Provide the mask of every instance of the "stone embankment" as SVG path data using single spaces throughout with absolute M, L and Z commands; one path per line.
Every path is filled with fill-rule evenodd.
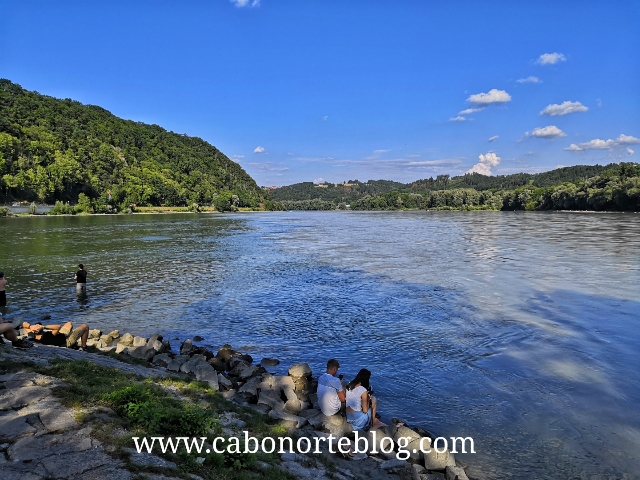
M 145 376 L 188 375 L 208 384 L 225 398 L 274 418 L 296 436 L 309 438 L 334 436 L 336 444 L 344 436 L 355 451 L 354 431 L 342 416 L 324 416 L 317 406 L 317 383 L 308 364 L 302 363 L 291 366 L 286 376 L 271 375 L 266 369 L 279 364 L 278 359 L 264 358 L 258 363 L 249 355 L 224 344 L 216 353 L 185 340 L 178 352 L 173 352 L 169 343 L 157 334 L 147 339 L 113 331 L 107 334 L 92 329 L 87 345 L 104 352 L 114 352 L 149 362 L 148 366 L 127 364 L 110 357 L 61 348 L 38 346 L 26 352 L 13 350 L 12 356 L 21 356 L 33 361 L 46 363 L 52 358 L 89 359 L 93 362 Z M 69 410 L 61 406 L 49 393 L 56 380 L 33 374 L 10 374 L 0 377 L 4 390 L 0 390 L 0 468 L 10 464 L 12 476 L 3 478 L 129 478 L 124 470 L 102 450 L 102 445 L 89 437 L 90 429 L 64 433 L 77 427 Z M 422 453 L 420 447 L 431 446 L 432 439 L 428 432 L 417 428 L 411 429 L 402 421 L 360 434 L 366 435 L 368 446 L 366 453 L 357 454 L 350 461 L 334 458 L 337 465 L 330 475 L 341 480 L 357 478 L 399 478 L 417 480 L 467 480 L 464 467 L 449 451 Z M 281 468 L 299 478 L 326 478 L 326 468 L 309 455 L 282 454 Z M 26 450 L 34 451 L 38 461 L 26 467 Z M 396 453 L 403 448 L 411 454 L 407 460 L 398 460 Z M 230 411 L 228 421 L 230 427 L 240 427 Z M 65 463 L 65 469 L 56 470 L 59 462 Z M 51 434 L 61 432 L 58 439 L 52 439 Z M 73 451 L 72 457 L 65 454 L 67 450 Z M 51 423 L 48 418 L 55 418 L 57 423 Z M 357 449 L 363 451 L 363 441 Z M 156 456 L 158 462 L 166 461 Z

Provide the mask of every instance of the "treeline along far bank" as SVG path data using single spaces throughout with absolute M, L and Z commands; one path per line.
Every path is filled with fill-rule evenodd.
M 107 208 L 122 209 L 134 204 L 141 206 L 191 206 L 195 204 L 212 204 L 219 210 L 232 210 L 237 207 L 255 207 L 270 203 L 264 192 L 242 168 L 213 146 L 199 138 L 173 133 L 158 126 L 120 119 L 101 107 L 82 104 L 69 99 L 61 100 L 26 90 L 6 79 L 0 79 L 0 204 L 16 200 L 46 202 L 78 202 L 79 198 L 97 212 Z
M 363 183 L 353 179 L 340 184 L 315 184 L 307 182 L 276 189 L 271 192 L 272 198 L 290 210 L 322 210 L 345 209 L 348 205 L 353 210 L 389 210 L 412 209 L 457 210 L 581 210 L 604 211 L 640 211 L 640 165 L 636 163 L 565 167 L 538 174 L 520 174 L 490 177 L 474 173 L 451 178 L 447 174 L 406 184 L 382 180 Z

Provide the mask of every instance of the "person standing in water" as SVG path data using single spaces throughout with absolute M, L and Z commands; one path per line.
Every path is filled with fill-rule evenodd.
M 5 277 L 3 272 L 0 272 L 0 307 L 5 307 L 6 305 L 6 290 L 7 281 Z
M 74 276 L 74 280 L 76 280 L 76 284 L 77 290 L 82 290 L 86 289 L 86 283 L 87 273 L 85 269 L 84 271 L 84 267 L 83 263 L 78 265 L 78 270 Z

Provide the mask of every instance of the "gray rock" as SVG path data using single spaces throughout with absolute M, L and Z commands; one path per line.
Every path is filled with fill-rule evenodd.
M 158 354 L 153 357 L 153 363 L 162 367 L 166 368 L 171 363 L 173 359 L 166 353 L 160 353 L 162 354 Z
M 295 477 L 300 479 L 305 478 L 311 478 L 311 472 L 299 464 L 295 462 L 284 462 L 279 466 L 282 470 L 289 473 Z
M 168 365 L 166 368 L 170 371 L 175 372 L 179 372 L 183 364 L 186 363 L 190 356 L 186 355 L 176 355 Z
M 13 442 L 18 438 L 36 433 L 36 429 L 27 423 L 26 417 L 20 416 L 14 412 L 10 412 L 0 416 L 0 442 Z
M 128 471 L 121 468 L 117 468 L 113 466 L 107 465 L 88 472 L 84 472 L 80 477 L 75 477 L 79 480 L 131 480 L 132 474 Z
M 307 419 L 305 418 L 290 414 L 283 411 L 273 409 L 269 412 L 269 416 L 276 419 L 296 423 L 296 428 L 300 428 L 306 424 L 307 424 Z
M 39 460 L 44 456 L 59 456 L 74 452 L 91 451 L 93 446 L 91 438 L 88 436 L 90 429 L 82 429 L 78 434 L 46 435 L 35 437 L 33 436 L 19 439 L 7 452 L 11 461 L 16 462 L 31 462 Z
M 148 347 L 153 348 L 156 353 L 156 354 L 165 352 L 165 344 L 158 340 L 154 340 L 153 342 L 149 341 L 147 344 Z
M 134 337 L 129 333 L 126 333 L 120 338 L 119 343 L 125 346 L 132 346 L 134 341 Z
M 261 377 L 253 377 L 246 382 L 243 386 L 238 389 L 238 393 L 247 393 L 253 396 L 257 397 L 257 390 L 262 381 Z
M 155 350 L 151 347 L 146 346 L 146 345 L 138 346 L 128 347 L 127 353 L 134 358 L 142 359 L 150 362 L 155 355 Z M 134 343 L 135 346 L 135 340 Z
M 110 344 L 111 343 L 115 340 L 114 339 L 111 335 L 104 334 L 106 335 L 101 335 L 100 338 L 101 342 L 102 342 L 106 345 Z
M 420 480 L 446 480 L 444 475 L 441 473 L 435 472 L 437 473 L 421 474 L 420 475 Z
M 218 376 L 218 384 L 221 390 L 228 390 L 232 389 L 233 385 L 233 383 L 226 377 L 221 373 L 219 373 Z
M 173 462 L 164 459 L 155 455 L 144 452 L 139 454 L 135 449 L 128 448 L 123 449 L 130 454 L 130 459 L 133 464 L 140 466 L 149 466 L 154 467 L 173 468 L 177 468 L 177 465 Z
M 406 461 L 395 458 L 383 462 L 381 465 L 380 463 L 380 468 L 390 473 L 398 474 L 406 478 L 406 477 L 411 478 L 411 465 Z
M 45 458 L 41 462 L 44 467 L 49 473 L 57 478 L 70 478 L 81 474 L 87 471 L 93 470 L 101 466 L 108 465 L 113 463 L 113 459 L 101 451 L 89 450 L 91 451 L 74 452 L 63 455 L 52 455 Z
M 119 342 L 116 347 L 115 352 L 115 353 L 119 354 L 124 352 L 127 348 L 129 348 L 128 346 L 121 342 Z
M 205 357 L 203 355 L 199 355 L 195 354 L 190 359 L 183 363 L 181 367 L 180 366 L 180 371 L 186 373 L 194 373 L 196 368 L 200 363 L 204 363 L 208 364 Z
M 250 378 L 258 371 L 257 367 L 253 366 L 247 366 L 246 368 L 242 369 L 240 373 L 239 374 L 239 378 L 242 380 L 246 380 Z
M 295 378 L 306 377 L 311 378 L 312 374 L 312 371 L 310 367 L 307 363 L 300 363 L 294 365 L 289 368 L 288 372 L 289 376 Z
M 279 365 L 280 361 L 278 359 L 266 357 L 261 360 L 260 365 L 265 366 L 275 366 Z
M 1 390 L 2 394 L 0 394 L 0 410 L 18 409 L 22 407 L 39 401 L 50 394 L 50 389 L 45 387 L 35 386 L 29 386 L 18 388 Z
M 139 336 L 135 336 L 133 339 L 133 343 L 132 346 L 135 347 L 139 347 L 146 346 L 147 342 L 147 339 L 144 338 Z
M 423 444 L 425 450 L 431 450 L 428 452 L 423 452 L 424 458 L 424 465 L 427 470 L 444 470 L 448 466 L 456 466 L 454 453 L 453 454 L 448 451 L 441 453 L 436 452 L 436 450 L 431 447 L 431 439 L 425 437 Z
M 456 466 L 447 466 L 445 472 L 446 480 L 469 480 L 463 468 Z
M 180 354 L 183 355 L 188 355 L 192 351 L 194 347 L 191 340 L 187 338 L 183 343 L 180 348 Z
M 197 380 L 207 382 L 211 388 L 217 391 L 219 390 L 218 375 L 214 368 L 205 361 L 198 364 L 196 367 L 194 372 Z

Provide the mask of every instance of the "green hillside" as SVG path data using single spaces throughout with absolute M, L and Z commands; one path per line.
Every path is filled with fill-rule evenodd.
M 121 208 L 130 204 L 157 206 L 162 205 L 175 206 L 211 203 L 224 206 L 254 207 L 264 200 L 264 193 L 244 170 L 213 146 L 199 138 L 169 132 L 158 126 L 120 119 L 102 108 L 83 104 L 69 99 L 61 100 L 26 90 L 8 80 L 0 79 L 0 203 L 18 200 L 53 202 L 58 200 L 75 203 L 82 192 L 97 205 L 112 204 Z

